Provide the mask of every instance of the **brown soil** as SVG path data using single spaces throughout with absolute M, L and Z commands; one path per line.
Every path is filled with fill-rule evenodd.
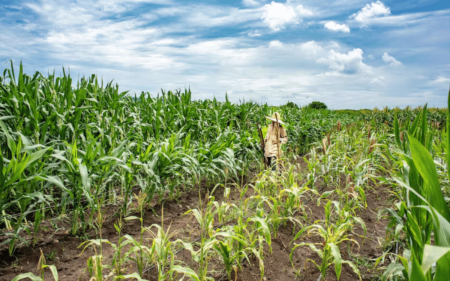
M 36 269 L 40 254 L 40 248 L 46 254 L 55 253 L 55 260 L 51 261 L 47 259 L 47 264 L 53 264 L 58 268 L 59 280 L 89 280 L 86 270 L 87 259 L 95 253 L 88 248 L 81 256 L 81 249 L 77 247 L 85 240 L 75 237 L 69 236 L 65 230 L 61 230 L 56 233 L 49 233 L 41 232 L 43 237 L 36 247 L 23 247 L 17 250 L 14 257 L 10 257 L 7 251 L 0 252 L 0 281 L 9 281 L 20 273 L 31 272 L 37 275 Z M 272 240 L 272 254 L 267 253 L 264 259 L 265 269 L 265 280 L 318 280 L 319 273 L 315 265 L 309 262 L 304 269 L 306 259 L 311 259 L 319 263 L 319 256 L 307 247 L 296 248 L 293 256 L 294 270 L 289 259 L 293 245 L 291 241 L 295 234 L 291 223 L 279 229 L 278 238 Z M 355 238 L 361 246 L 360 250 L 353 248 L 353 255 L 357 255 L 361 259 L 373 259 L 383 255 L 377 238 L 385 236 L 387 220 L 377 220 L 377 210 L 386 207 L 389 194 L 386 187 L 366 189 L 368 208 L 362 210 L 360 216 L 367 225 L 367 239 L 363 242 L 361 238 Z M 173 238 L 191 241 L 198 237 L 197 224 L 193 216 L 182 216 L 185 212 L 196 207 L 199 203 L 199 192 L 184 193 L 178 202 L 165 202 L 164 207 L 164 229 L 170 226 L 171 231 L 178 231 Z M 102 231 L 103 238 L 117 245 L 118 235 L 114 227 L 117 217 L 113 216 L 115 210 L 111 208 L 106 212 L 108 217 Z M 259 266 L 255 260 L 250 264 L 243 262 L 243 270 L 238 272 L 237 280 L 261 280 Z M 309 223 L 324 218 L 323 206 L 317 206 L 317 200 L 314 198 L 306 203 L 310 210 Z M 161 224 L 161 206 L 156 206 L 153 211 L 147 211 L 144 216 L 144 228 L 154 224 Z M 122 235 L 128 234 L 137 239 L 140 234 L 140 223 L 137 219 L 127 223 L 123 229 Z M 190 253 L 184 249 L 178 253 L 176 259 L 184 262 L 195 270 L 197 265 L 192 262 Z M 215 280 L 226 280 L 223 276 L 223 267 L 219 260 L 211 262 L 209 269 L 216 271 Z M 359 279 L 348 266 L 344 264 L 340 280 L 347 281 Z M 103 248 L 104 264 L 110 264 L 114 251 L 106 244 Z M 319 237 L 303 237 L 294 242 L 322 242 Z M 360 267 L 363 280 L 370 280 L 374 273 Z M 156 269 L 150 269 L 143 278 L 150 280 L 156 280 Z M 215 195 L 218 202 L 224 201 L 223 188 L 217 188 Z M 233 188 L 229 200 L 239 201 L 239 192 Z M 331 265 L 326 280 L 337 280 Z M 303 171 L 307 171 L 307 164 L 299 157 L 297 161 Z M 87 231 L 92 239 L 97 238 L 95 230 Z M 322 190 L 323 183 L 319 182 L 317 188 L 322 191 L 327 191 L 325 186 Z M 54 280 L 48 271 L 45 276 L 45 280 Z M 250 197 L 253 191 L 250 187 L 245 196 Z M 294 272 L 301 268 L 298 278 Z M 347 251 L 347 247 L 343 245 L 342 253 Z M 145 238 L 150 238 L 149 234 L 145 232 Z M 205 191 L 200 196 L 205 198 Z M 359 228 L 358 233 L 364 233 Z M 131 269 L 130 273 L 137 270 Z
M 272 253 L 267 255 L 264 262 L 265 266 L 265 280 L 273 281 L 296 280 L 314 281 L 318 280 L 320 273 L 316 266 L 312 262 L 307 262 L 305 270 L 305 260 L 312 259 L 320 266 L 320 259 L 318 255 L 307 246 L 298 248 L 294 251 L 293 258 L 294 269 L 291 264 L 289 256 L 295 243 L 305 242 L 318 243 L 324 242 L 321 237 L 316 236 L 301 238 L 291 243 L 294 237 L 292 224 L 286 227 L 282 227 L 278 234 L 278 239 L 272 241 Z M 367 232 L 365 241 L 361 238 L 355 237 L 357 241 L 361 246 L 359 252 L 357 247 L 353 248 L 352 254 L 360 259 L 373 260 L 379 257 L 383 254 L 381 247 L 378 242 L 378 238 L 385 236 L 388 219 L 377 220 L 377 211 L 386 207 L 389 196 L 388 189 L 384 186 L 377 190 L 366 190 L 368 208 L 362 211 L 360 216 L 366 224 Z M 251 265 L 246 264 L 244 270 L 238 273 L 238 280 L 242 281 L 253 280 L 260 280 L 259 267 L 256 261 Z M 323 206 L 318 207 L 315 200 L 311 200 L 307 204 L 311 211 L 310 217 L 311 222 L 324 219 L 324 211 Z M 345 281 L 349 281 L 358 280 L 359 278 L 348 265 L 343 264 L 340 280 Z M 375 269 L 370 270 L 369 268 L 358 266 L 361 273 L 362 280 L 369 280 L 378 279 Z M 326 279 L 332 281 L 337 280 L 333 266 L 330 266 L 327 272 Z M 347 245 L 341 245 L 341 253 L 344 259 L 348 259 L 347 249 Z M 363 235 L 363 230 L 358 228 L 357 234 Z M 297 270 L 300 270 L 300 275 L 296 275 Z

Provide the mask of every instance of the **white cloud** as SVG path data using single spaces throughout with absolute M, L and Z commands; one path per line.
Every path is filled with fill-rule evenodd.
M 359 22 L 363 22 L 369 19 L 381 16 L 385 16 L 390 14 L 391 13 L 390 8 L 385 6 L 380 0 L 375 1 L 377 2 L 373 2 L 370 4 L 368 4 L 359 11 L 356 13 L 351 15 L 350 18 L 355 20 Z
M 329 21 L 323 26 L 326 28 L 330 30 L 338 32 L 348 33 L 350 32 L 350 28 L 345 24 L 340 24 L 336 23 L 333 21 Z
M 115 22 L 94 22 L 88 27 L 73 30 L 53 31 L 49 32 L 45 40 L 52 49 L 53 56 L 66 63 L 74 61 L 83 62 L 100 65 L 105 63 L 114 64 L 118 68 L 135 66 L 150 70 L 167 69 L 171 67 L 182 67 L 182 65 L 171 56 L 158 50 L 179 42 L 172 38 L 160 38 L 161 34 L 155 29 L 142 27 L 144 23 L 132 20 L 131 21 Z
M 291 6 L 280 3 L 274 2 L 269 3 L 271 4 L 267 4 L 263 7 L 264 11 L 262 17 L 263 21 L 272 29 L 278 32 L 280 29 L 284 29 L 286 24 L 294 23 L 298 23 L 298 18 L 296 12 Z
M 393 57 L 391 56 L 386 52 L 385 52 L 382 57 L 383 61 L 388 64 L 392 66 L 401 66 L 402 64 L 401 62 L 397 60 Z
M 171 0 L 164 2 L 166 0 L 123 0 L 111 1 L 105 0 L 93 1 L 92 6 L 89 0 L 77 0 L 69 1 L 64 5 L 58 4 L 57 0 L 37 0 L 23 5 L 30 9 L 39 16 L 42 29 L 50 30 L 70 28 L 84 28 L 88 25 L 94 24 L 97 22 L 112 21 L 110 22 L 129 20 L 133 19 L 146 22 L 148 24 L 152 23 L 157 19 L 173 17 L 166 23 L 157 25 L 164 28 L 166 32 L 174 31 L 179 32 L 191 32 L 192 28 L 201 27 L 210 27 L 233 26 L 245 24 L 249 27 L 264 26 L 260 21 L 262 12 L 261 8 L 241 9 L 230 6 L 224 6 L 220 7 L 212 5 L 202 4 L 171 5 Z M 155 8 L 147 12 L 139 12 L 132 16 L 123 16 L 122 13 L 126 13 L 137 9 L 144 3 L 161 3 L 161 7 Z M 183 17 L 186 10 L 192 11 L 189 17 Z
M 254 30 L 256 31 L 250 32 L 249 31 L 248 36 L 253 37 L 260 37 L 261 35 L 258 30 Z
M 243 0 L 242 2 L 244 6 L 256 6 L 260 5 L 263 1 L 259 0 Z
M 412 27 L 414 26 L 420 30 L 426 30 L 426 32 L 434 28 L 442 26 L 442 22 L 449 21 L 450 9 L 445 10 L 426 12 L 412 13 L 396 15 L 392 15 L 383 17 L 374 18 L 366 20 L 365 24 L 370 25 L 389 27 L 401 26 L 402 27 L 409 27 L 396 30 L 399 32 L 404 32 L 409 33 L 414 31 Z
M 450 83 L 450 78 L 446 78 L 442 76 L 439 76 L 437 79 L 433 80 L 433 83 Z
M 283 47 L 283 43 L 278 40 L 274 40 L 270 42 L 269 43 L 269 48 L 279 48 Z
M 372 84 L 378 84 L 383 85 L 384 83 L 385 77 L 383 76 L 379 76 L 377 77 L 376 77 L 369 82 Z
M 172 0 L 117 0 L 113 1 L 105 0 L 94 1 L 88 0 L 81 0 L 65 1 L 63 6 L 59 0 L 37 0 L 35 1 L 28 1 L 24 5 L 39 15 L 43 21 L 52 25 L 56 25 L 60 27 L 65 26 L 79 26 L 82 24 L 87 24 L 94 20 L 98 20 L 103 17 L 107 17 L 111 15 L 125 12 L 134 9 L 138 4 L 147 3 L 166 5 L 172 4 Z
M 240 9 L 232 7 L 225 7 L 219 8 L 207 5 L 192 5 L 190 6 L 179 6 L 162 8 L 149 12 L 149 16 L 157 15 L 160 17 L 174 17 L 174 23 L 165 25 L 163 26 L 173 26 L 175 31 L 178 32 L 181 30 L 189 32 L 191 27 L 212 27 L 229 26 L 246 24 L 253 21 L 259 21 L 261 18 L 261 9 Z M 192 11 L 189 17 L 183 17 L 187 9 Z
M 312 57 L 315 57 L 323 53 L 324 51 L 323 47 L 318 43 L 315 41 L 311 41 L 301 44 L 301 49 L 306 52 L 306 54 Z
M 266 4 L 263 8 L 263 14 L 261 18 L 265 24 L 267 24 L 272 30 L 277 31 L 285 28 L 289 24 L 296 24 L 301 21 L 300 16 L 311 16 L 313 13 L 309 10 L 303 7 L 303 5 L 299 5 L 296 7 L 292 6 L 289 1 L 285 4 L 280 3 L 272 1 L 270 4 Z
M 270 24 L 260 19 L 265 10 L 262 6 L 272 0 L 253 0 L 262 4 L 253 8 L 234 7 L 228 1 L 213 5 L 180 3 L 173 5 L 151 6 L 151 10 L 141 8 L 142 4 L 132 0 L 99 0 L 91 10 L 88 0 L 72 0 L 64 5 L 55 0 L 34 0 L 27 2 L 37 6 L 30 7 L 23 4 L 25 12 L 12 12 L 20 16 L 10 18 L 0 15 L 0 25 L 4 32 L 0 32 L 0 61 L 6 61 L 11 58 L 17 63 L 22 57 L 28 74 L 36 70 L 46 73 L 48 69 L 60 71 L 60 65 L 69 66 L 73 76 L 96 73 L 107 81 L 112 79 L 120 85 L 121 90 L 148 91 L 154 96 L 162 89 L 168 90 L 191 87 L 194 99 L 218 97 L 223 100 L 225 91 L 229 93 L 230 100 L 237 103 L 243 96 L 247 100 L 263 101 L 273 105 L 284 104 L 289 99 L 304 105 L 313 99 L 325 101 L 331 108 L 355 108 L 392 105 L 442 104 L 450 79 L 446 60 L 437 61 L 435 57 L 445 57 L 449 40 L 438 27 L 449 18 L 450 11 L 366 18 L 363 24 L 386 26 L 388 31 L 373 30 L 351 41 L 329 41 L 331 37 L 306 32 L 298 36 L 282 32 L 275 38 L 261 36 L 270 31 Z M 346 22 L 336 21 L 327 11 L 342 16 L 347 10 L 356 11 L 366 4 L 353 0 L 342 0 L 338 2 L 300 1 L 320 19 L 330 19 L 353 28 L 362 24 L 354 19 Z M 402 53 L 402 60 L 408 59 L 408 68 L 397 69 L 392 67 L 366 65 L 367 52 L 375 54 L 383 50 L 396 54 L 405 48 L 406 43 L 409 48 Z M 282 5 L 294 13 L 288 21 L 276 23 L 272 29 L 281 29 L 300 22 L 303 17 L 313 15 L 295 0 L 285 0 Z M 411 32 L 411 26 L 421 30 L 420 36 L 401 37 L 397 34 L 386 37 L 387 31 Z M 421 38 L 434 29 L 438 44 L 430 44 L 430 36 L 425 43 Z M 409 95 L 418 89 L 437 95 Z M 358 48 L 361 41 L 366 39 L 364 52 Z M 191 17 L 182 17 L 186 10 L 193 10 Z M 325 25 L 327 21 L 318 20 L 314 24 Z M 420 58 L 420 64 L 414 64 L 414 58 Z M 273 96 L 274 91 L 281 94 Z
M 338 72 L 346 73 L 350 74 L 355 73 L 362 73 L 366 72 L 370 70 L 369 66 L 363 63 L 363 52 L 360 48 L 356 48 L 346 54 L 338 52 L 334 50 L 330 50 L 327 56 L 319 59 L 318 60 L 319 63 L 323 63 L 329 65 L 330 68 Z
M 311 16 L 314 14 L 311 11 L 303 7 L 303 5 L 299 5 L 296 7 L 296 11 L 297 10 L 299 15 L 302 16 Z

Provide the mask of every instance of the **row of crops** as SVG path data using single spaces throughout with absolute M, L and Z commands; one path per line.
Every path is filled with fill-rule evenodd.
M 238 172 L 245 173 L 248 166 L 262 155 L 256 128 L 257 123 L 264 125 L 274 109 L 266 104 L 260 105 L 254 102 L 242 102 L 238 104 L 213 100 L 193 101 L 189 90 L 163 93 L 153 98 L 148 92 L 133 96 L 125 92 L 120 92 L 118 86 L 100 81 L 93 75 L 76 82 L 65 72 L 58 78 L 54 73 L 45 76 L 38 72 L 31 76 L 24 74 L 21 65 L 18 75 L 11 64 L 11 68 L 4 70 L 0 85 L 0 134 L 1 154 L 0 163 L 2 172 L 0 202 L 1 226 L 3 230 L 15 230 L 7 233 L 10 253 L 12 255 L 22 231 L 29 231 L 29 221 L 33 223 L 33 231 L 37 231 L 42 220 L 49 216 L 57 216 L 69 213 L 72 221 L 71 234 L 82 232 L 92 225 L 93 214 L 106 202 L 115 202 L 118 197 L 123 198 L 122 211 L 126 213 L 134 192 L 147 194 L 145 201 L 150 202 L 156 198 L 161 199 L 166 194 L 173 199 L 184 189 L 197 188 L 202 181 L 212 182 L 225 175 L 238 178 Z M 350 123 L 352 118 L 326 111 L 282 107 L 277 109 L 288 123 L 290 142 L 288 149 L 301 153 L 305 151 L 310 143 L 316 141 L 340 119 L 343 124 Z
M 438 266 L 429 271 L 431 238 L 436 246 L 449 247 L 447 226 L 450 220 L 447 204 L 441 192 L 448 193 L 446 130 L 447 111 L 436 109 L 384 109 L 380 111 L 344 112 L 298 107 L 291 103 L 277 107 L 251 102 L 230 103 L 214 100 L 194 101 L 189 90 L 162 93 L 156 96 L 145 93 L 134 95 L 119 91 L 118 85 L 101 81 L 94 75 L 75 81 L 65 72 L 58 78 L 54 73 L 45 76 L 38 72 L 31 76 L 24 74 L 21 65 L 17 74 L 12 66 L 0 78 L 0 228 L 10 255 L 14 254 L 16 247 L 28 242 L 23 239 L 23 233 L 38 233 L 41 221 L 70 214 L 70 234 L 78 235 L 98 225 L 98 215 L 106 204 L 120 205 L 121 218 L 129 217 L 134 194 L 145 194 L 139 201 L 141 206 L 166 199 L 175 200 L 181 193 L 232 178 L 238 181 L 252 166 L 259 165 L 262 156 L 256 124 L 267 125 L 265 117 L 277 110 L 286 124 L 289 141 L 285 148 L 286 155 L 299 155 L 309 153 L 307 181 L 300 187 L 287 180 L 295 177 L 292 170 L 277 181 L 284 182 L 287 196 L 279 196 L 279 189 L 263 177 L 255 187 L 278 207 L 265 211 L 261 197 L 253 198 L 252 206 L 256 206 L 253 242 L 243 243 L 242 235 L 231 230 L 213 234 L 208 221 L 222 211 L 211 202 L 205 205 L 206 210 L 197 210 L 199 223 L 205 227 L 201 240 L 204 246 L 225 253 L 238 253 L 227 265 L 228 275 L 242 257 L 244 249 L 259 249 L 253 254 L 261 257 L 264 245 L 270 245 L 270 237 L 285 221 L 294 221 L 294 214 L 299 208 L 304 191 L 313 189 L 318 178 L 330 184 L 338 182 L 341 174 L 349 176 L 346 185 L 353 185 L 357 194 L 351 201 L 344 188 L 336 201 L 342 204 L 335 210 L 342 219 L 335 221 L 330 214 L 323 224 L 331 234 L 337 226 L 346 225 L 346 230 L 334 245 L 339 246 L 355 223 L 359 223 L 356 212 L 364 205 L 364 189 L 368 179 L 366 175 L 391 186 L 400 203 L 390 210 L 392 217 L 392 241 L 409 250 L 388 268 L 386 276 L 405 276 L 413 281 L 420 267 L 426 280 L 438 280 L 439 272 L 449 270 L 446 257 L 439 260 Z M 334 254 L 335 247 L 326 243 L 322 253 L 328 253 L 321 270 L 325 279 L 326 266 L 340 260 Z M 174 267 L 171 272 L 163 260 L 169 255 L 161 254 L 161 281 L 168 277 L 167 273 L 176 271 L 193 276 L 191 271 L 183 267 Z M 136 246 L 136 259 L 139 277 L 143 272 L 144 249 Z M 151 233 L 169 244 L 167 234 L 161 229 Z M 207 279 L 208 270 L 197 272 L 201 281 Z M 103 274 L 93 270 L 98 260 L 91 259 L 92 274 Z M 122 274 L 120 263 L 115 269 L 117 277 Z M 325 207 L 331 215 L 331 199 Z M 213 237 L 220 242 L 207 244 Z M 316 147 L 321 147 L 323 154 L 316 153 Z M 300 221 L 298 227 L 321 228 L 303 225 Z M 244 216 L 243 206 L 236 206 Z M 239 210 L 229 216 L 239 216 Z M 232 245 L 239 245 L 238 252 Z

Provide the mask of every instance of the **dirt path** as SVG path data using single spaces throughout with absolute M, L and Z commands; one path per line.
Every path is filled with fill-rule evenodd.
M 85 272 L 87 266 L 86 262 L 88 257 L 94 255 L 93 251 L 87 250 L 80 256 L 81 251 L 78 247 L 84 240 L 68 235 L 63 231 L 59 231 L 57 235 L 43 239 L 43 243 L 38 246 L 18 250 L 14 258 L 9 257 L 8 253 L 4 251 L 0 253 L 0 281 L 9 281 L 20 273 L 31 272 L 36 274 L 36 268 L 40 253 L 40 248 L 47 255 L 54 255 L 55 259 L 51 261 L 47 258 L 47 264 L 53 264 L 58 268 L 59 280 L 90 280 Z M 379 257 L 382 253 L 379 247 L 377 237 L 384 237 L 387 220 L 377 221 L 377 210 L 386 207 L 388 195 L 388 190 L 384 187 L 375 192 L 375 188 L 366 190 L 368 208 L 362 211 L 361 216 L 367 227 L 367 238 L 363 244 L 361 239 L 357 239 L 362 246 L 359 253 L 361 260 Z M 273 240 L 271 254 L 266 253 L 265 262 L 265 280 L 293 280 L 297 279 L 289 258 L 292 247 L 291 241 L 294 235 L 292 225 L 280 228 L 278 239 Z M 199 203 L 199 193 L 197 191 L 181 195 L 179 202 L 168 202 L 164 204 L 164 225 L 166 229 L 171 224 L 171 230 L 178 232 L 173 239 L 181 238 L 188 241 L 198 237 L 196 221 L 190 216 L 182 216 L 185 212 L 196 207 Z M 293 259 L 297 270 L 302 268 L 299 280 L 317 280 L 319 273 L 315 266 L 311 263 L 307 263 L 307 271 L 303 268 L 306 259 L 312 259 L 319 263 L 318 255 L 307 247 L 298 248 L 294 253 Z M 118 219 L 111 214 L 115 212 L 108 211 L 109 216 L 104 225 L 102 233 L 103 237 L 113 243 L 118 243 L 118 236 L 113 224 Z M 251 264 L 245 263 L 243 271 L 239 271 L 237 280 L 260 280 L 259 267 L 256 261 Z M 309 216 L 310 223 L 319 219 L 324 219 L 324 213 L 323 206 L 318 206 L 314 198 L 305 204 L 312 210 Z M 156 215 L 148 210 L 144 217 L 144 228 L 154 224 L 161 224 L 161 206 L 155 209 Z M 136 238 L 140 236 L 140 222 L 136 220 L 127 223 L 123 229 L 123 234 L 128 234 Z M 353 273 L 351 269 L 344 265 L 341 277 L 343 281 L 357 280 L 357 276 Z M 190 253 L 184 250 L 177 254 L 177 259 L 184 261 L 195 270 L 195 265 L 191 260 Z M 110 265 L 114 250 L 109 246 L 105 245 L 103 249 L 104 263 Z M 220 263 L 212 263 L 210 269 L 217 270 L 216 281 L 222 276 Z M 146 273 L 145 278 L 151 280 L 156 280 L 156 268 Z M 215 192 L 216 201 L 220 202 L 224 200 L 222 187 Z M 237 202 L 239 198 L 239 194 L 235 188 L 231 193 L 230 200 Z M 326 280 L 335 280 L 334 267 L 330 267 Z M 371 280 L 372 273 L 361 268 L 364 280 Z M 318 237 L 302 238 L 304 242 L 321 242 Z M 298 163 L 305 171 L 306 163 L 300 158 Z M 92 239 L 96 238 L 94 231 L 88 232 Z M 246 197 L 252 196 L 253 191 L 249 188 Z M 49 272 L 45 276 L 47 280 L 53 280 Z M 145 238 L 150 238 L 149 234 L 145 232 Z M 326 186 L 321 191 L 327 191 Z M 203 199 L 205 194 L 200 195 Z

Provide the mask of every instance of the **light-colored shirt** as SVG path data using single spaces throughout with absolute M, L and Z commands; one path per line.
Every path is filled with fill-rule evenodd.
M 265 145 L 264 156 L 266 157 L 270 157 L 277 156 L 278 145 L 277 143 L 276 128 L 272 125 L 274 124 L 270 124 L 267 131 L 265 138 Z M 286 143 L 288 140 L 286 130 L 285 128 L 280 126 L 278 131 L 281 143 Z

